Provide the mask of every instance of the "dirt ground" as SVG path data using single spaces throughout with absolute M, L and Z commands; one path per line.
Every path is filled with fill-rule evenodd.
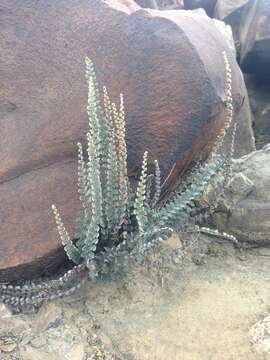
M 270 250 L 264 248 L 241 252 L 229 244 L 208 244 L 188 256 L 183 255 L 181 245 L 178 239 L 174 239 L 172 245 L 176 252 L 169 263 L 167 247 L 165 258 L 160 259 L 160 254 L 152 257 L 146 265 L 138 267 L 122 278 L 106 280 L 96 284 L 88 283 L 74 296 L 46 304 L 41 308 L 37 314 L 12 316 L 4 307 L 0 312 L 0 351 L 2 342 L 2 350 L 0 359 L 47 360 L 61 359 L 77 360 L 92 359 L 161 360 L 259 360 L 270 359 L 270 317 L 266 318 L 270 313 Z M 5 340 L 9 338 L 14 341 L 14 346 L 5 347 Z

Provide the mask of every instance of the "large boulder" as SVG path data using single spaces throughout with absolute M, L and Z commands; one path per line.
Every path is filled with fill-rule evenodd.
M 217 1 L 218 0 L 184 0 L 184 3 L 185 9 L 190 10 L 198 9 L 199 8 L 203 8 L 209 16 L 212 16 L 214 11 L 215 5 Z
M 106 84 L 114 100 L 118 101 L 119 92 L 125 93 L 127 115 L 128 171 L 132 180 L 138 177 L 143 152 L 148 149 L 151 161 L 157 158 L 160 162 L 163 178 L 168 178 L 164 192 L 172 189 L 183 172 L 197 159 L 205 157 L 210 151 L 224 122 L 224 67 L 222 51 L 227 51 L 233 77 L 233 94 L 236 112 L 240 110 L 243 102 L 245 88 L 240 70 L 224 37 L 209 18 L 184 11 L 172 11 L 144 10 L 131 1 L 61 0 L 28 1 L 14 0 L 3 0 L 0 5 L 1 59 L 0 142 L 1 146 L 0 159 L 0 215 L 1 227 L 0 250 L 0 279 L 9 279 L 33 277 L 48 269 L 53 269 L 63 260 L 63 253 L 50 209 L 52 202 L 57 205 L 69 230 L 73 233 L 76 214 L 80 206 L 76 190 L 76 142 L 85 138 L 87 126 L 86 107 L 87 89 L 84 77 L 84 58 L 87 54 L 95 62 L 99 84 Z
M 225 203 L 225 207 L 228 211 L 218 213 L 214 216 L 214 220 L 216 227 L 234 235 L 240 240 L 256 246 L 266 245 L 270 245 L 270 153 L 270 144 L 261 149 L 253 152 L 235 161 L 234 166 L 234 175 L 228 186 L 226 193 Z
M 269 70 L 270 64 L 270 2 L 267 0 L 254 0 L 249 3 L 242 18 L 240 30 L 241 54 L 241 58 L 240 60 L 243 71 L 249 73 L 253 73 L 260 78 L 269 82 L 270 80 L 270 74 Z

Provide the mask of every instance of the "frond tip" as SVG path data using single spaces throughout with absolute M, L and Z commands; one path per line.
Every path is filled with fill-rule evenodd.
M 64 225 L 57 209 L 55 205 L 52 205 L 52 209 L 59 234 L 66 253 L 69 258 L 69 259 L 78 264 L 82 261 L 80 254 L 77 248 L 73 243 L 69 235 L 67 230 Z
M 139 231 L 144 231 L 147 224 L 147 210 L 145 205 L 146 193 L 147 168 L 148 152 L 146 151 L 143 156 L 142 168 L 140 177 L 137 189 L 135 202 L 134 205 L 134 212 L 138 223 Z

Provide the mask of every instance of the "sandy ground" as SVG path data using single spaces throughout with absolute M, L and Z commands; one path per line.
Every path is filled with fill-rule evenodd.
M 204 256 L 194 254 L 183 262 L 176 258 L 169 266 L 167 259 L 160 261 L 154 258 L 148 263 L 149 269 L 145 266 L 137 268 L 122 279 L 106 281 L 95 284 L 87 283 L 81 291 L 72 297 L 50 303 L 42 307 L 37 314 L 12 316 L 2 307 L 0 327 L 0 340 L 9 337 L 14 341 L 15 345 L 0 353 L 0 359 L 47 360 L 61 359 L 78 360 L 88 359 L 175 360 L 257 360 L 270 359 L 270 321 L 263 326 L 259 324 L 270 314 L 270 249 L 260 249 L 241 253 L 230 245 L 213 244 L 204 248 Z

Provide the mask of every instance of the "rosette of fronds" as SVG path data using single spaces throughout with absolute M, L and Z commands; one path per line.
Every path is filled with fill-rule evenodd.
M 53 208 L 59 233 L 68 257 L 77 264 L 83 262 L 88 266 L 91 271 L 98 271 L 105 264 L 109 264 L 122 255 L 126 258 L 128 253 L 134 253 L 136 248 L 147 249 L 158 239 L 168 237 L 174 228 L 181 230 L 190 221 L 195 205 L 195 200 L 201 196 L 206 186 L 214 176 L 221 173 L 227 160 L 225 156 L 218 154 L 224 136 L 231 123 L 232 118 L 231 75 L 229 63 L 224 53 L 226 76 L 225 86 L 227 115 L 225 123 L 212 153 L 208 160 L 194 168 L 189 177 L 187 185 L 166 202 L 159 206 L 159 200 L 161 192 L 161 175 L 158 161 L 154 160 L 155 170 L 154 174 L 148 174 L 148 155 L 147 150 L 143 156 L 141 174 L 134 194 L 132 193 L 127 174 L 127 149 L 125 137 L 125 115 L 123 97 L 121 93 L 120 97 L 119 106 L 112 102 L 105 86 L 101 96 L 92 62 L 86 57 L 86 77 L 88 84 L 88 103 L 87 108 L 89 123 L 89 130 L 87 134 L 86 160 L 84 157 L 82 145 L 78 143 L 78 186 L 81 204 L 81 210 L 74 242 L 72 240 L 65 227 L 55 206 Z

